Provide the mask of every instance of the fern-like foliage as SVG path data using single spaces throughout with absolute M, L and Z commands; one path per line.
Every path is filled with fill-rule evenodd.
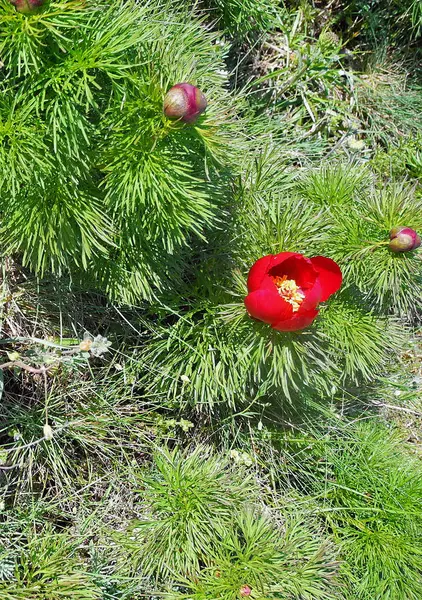
M 373 191 L 378 213 L 388 212 L 388 224 L 378 230 L 375 245 L 379 261 L 371 251 L 352 258 L 349 254 L 351 245 L 356 243 L 351 232 L 359 236 L 370 221 L 362 215 L 372 207 L 364 198 L 364 191 L 371 182 L 371 177 L 356 166 L 341 165 L 330 170 L 324 168 L 300 178 L 276 163 L 277 156 L 267 149 L 244 170 L 244 178 L 238 182 L 236 208 L 231 212 L 230 235 L 225 231 L 217 232 L 207 251 L 202 251 L 198 268 L 186 274 L 186 286 L 180 287 L 181 301 L 155 307 L 156 320 L 137 358 L 147 392 L 159 398 L 163 395 L 172 401 L 195 405 L 198 409 L 237 405 L 270 397 L 292 402 L 295 397 L 310 394 L 330 395 L 333 388 L 370 379 L 387 368 L 392 355 L 405 342 L 405 329 L 390 313 L 407 314 L 400 308 L 414 306 L 412 288 L 404 286 L 397 274 L 392 287 L 392 265 L 402 265 L 402 273 L 416 290 L 420 275 L 415 271 L 419 256 L 395 256 L 388 250 L 388 233 L 393 223 L 405 221 L 418 228 L 418 200 L 404 192 L 392 201 L 385 191 Z M 258 257 L 283 251 L 301 252 L 307 256 L 322 254 L 336 258 L 344 273 L 343 291 L 322 308 L 312 328 L 301 332 L 281 333 L 249 318 L 243 305 L 248 270 Z M 383 280 L 377 273 L 384 268 Z
M 214 551 L 208 557 L 206 567 L 202 569 L 198 578 L 181 580 L 181 584 L 188 589 L 187 593 L 170 593 L 169 597 L 173 599 L 192 598 L 196 600 L 204 600 L 211 597 L 217 600 L 236 600 L 246 588 L 256 599 L 265 600 L 279 596 L 291 600 L 302 598 L 308 600 L 315 600 L 324 598 L 337 599 L 335 550 L 329 541 L 324 545 L 317 530 L 304 523 L 296 516 L 286 518 L 283 522 L 277 523 L 251 510 L 238 514 L 230 528 L 224 530 L 221 535 L 221 541 Z
M 54 534 L 50 531 L 45 531 L 38 534 L 32 534 L 29 538 L 26 545 L 22 543 L 20 555 L 16 560 L 12 580 L 0 581 L 0 591 L 4 600 L 42 600 L 46 598 L 67 600 L 72 598 L 78 600 L 99 600 L 101 596 L 101 591 L 84 571 L 84 567 L 76 553 L 77 543 L 66 535 L 60 535 Z
M 249 477 L 241 478 L 239 473 L 235 473 L 228 460 L 212 454 L 209 448 L 198 446 L 193 452 L 163 449 L 158 450 L 154 456 L 155 467 L 151 474 L 142 478 L 144 500 L 150 508 L 150 517 L 135 523 L 132 540 L 124 538 L 123 542 L 130 550 L 131 561 L 146 574 L 173 578 L 178 574 L 195 573 L 215 545 L 219 527 L 229 526 L 233 514 L 248 500 L 252 502 L 256 493 L 256 488 Z
M 366 600 L 369 596 L 381 598 L 390 596 L 402 600 L 416 600 L 422 593 L 421 581 L 420 540 L 422 517 L 420 500 L 422 491 L 422 479 L 418 461 L 405 453 L 399 436 L 372 422 L 367 422 L 344 430 L 337 440 L 333 439 L 319 445 L 323 452 L 329 477 L 324 480 L 315 480 L 314 485 L 324 499 L 323 515 L 341 546 L 351 572 L 347 574 L 352 581 L 353 597 Z
M 357 286 L 363 295 L 375 306 L 384 311 L 394 313 L 400 316 L 414 316 L 419 309 L 422 287 L 419 250 L 400 254 L 392 253 L 388 247 L 390 229 L 399 226 L 409 226 L 420 232 L 422 228 L 421 210 L 422 199 L 414 189 L 404 184 L 391 184 L 379 190 L 373 188 L 356 200 L 348 211 L 331 211 L 334 216 L 330 238 L 327 243 L 333 257 L 340 263 L 347 283 L 352 286 Z
M 176 280 L 192 235 L 202 238 L 221 212 L 235 157 L 247 144 L 230 95 L 224 88 L 227 77 L 222 74 L 225 49 L 214 44 L 216 35 L 205 30 L 189 11 L 176 9 L 172 2 L 150 3 L 143 6 L 135 2 L 53 1 L 38 15 L 21 15 L 7 0 L 2 0 L 0 19 L 2 30 L 0 43 L 4 65 L 0 79 L 2 98 L 0 108 L 0 176 L 3 252 L 22 254 L 24 263 L 41 275 L 50 270 L 58 274 L 69 272 L 104 289 L 111 297 L 132 302 L 151 296 L 152 290 Z M 171 122 L 163 116 L 163 99 L 169 87 L 184 80 L 199 85 L 209 100 L 209 111 L 195 126 Z
M 336 300 L 331 303 L 329 310 L 325 311 L 323 317 L 317 325 L 323 336 L 327 336 L 333 362 L 341 369 L 342 375 L 341 380 L 343 384 L 363 380 L 370 381 L 376 374 L 380 374 L 388 368 L 392 355 L 398 353 L 406 339 L 406 330 L 400 322 L 378 314 L 356 300 L 356 294 L 342 293 Z
M 301 334 L 281 334 L 262 324 L 253 322 L 245 313 L 243 302 L 236 305 L 202 305 L 201 310 L 182 315 L 178 321 L 170 327 L 156 328 L 154 335 L 140 355 L 140 366 L 148 365 L 144 380 L 147 392 L 159 396 L 163 395 L 170 400 L 193 405 L 199 410 L 218 410 L 220 404 L 223 410 L 228 406 L 233 408 L 279 390 L 282 396 L 291 400 L 297 394 L 311 389 L 329 393 L 332 383 L 339 374 L 329 354 L 324 338 L 312 331 Z M 331 378 L 331 384 L 326 376 L 329 371 Z
M 127 551 L 130 568 L 143 575 L 155 575 L 156 579 L 164 581 L 170 598 L 215 598 L 219 600 L 233 600 L 239 596 L 242 586 L 249 586 L 257 598 L 266 599 L 275 594 L 283 594 L 288 598 L 336 598 L 335 592 L 330 595 L 338 569 L 335 559 L 336 551 L 330 540 L 322 541 L 318 527 L 305 523 L 296 515 L 277 511 L 273 518 L 264 515 L 262 509 L 257 506 L 257 482 L 242 469 L 203 446 L 199 446 L 193 451 L 158 449 L 154 455 L 154 464 L 150 473 L 142 476 L 142 504 L 147 506 L 143 520 L 136 523 L 134 529 L 120 538 Z

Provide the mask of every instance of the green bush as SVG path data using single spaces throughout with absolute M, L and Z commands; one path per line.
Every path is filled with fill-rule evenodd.
M 287 599 L 336 597 L 335 592 L 330 592 L 336 576 L 335 548 L 329 540 L 323 541 L 318 528 L 285 511 L 277 512 L 272 519 L 264 515 L 258 505 L 258 486 L 251 473 L 210 452 L 207 448 L 199 446 L 191 452 L 177 450 L 159 449 L 154 456 L 154 464 L 150 474 L 140 476 L 145 488 L 141 491 L 145 517 L 135 524 L 129 534 L 119 537 L 127 549 L 130 568 L 143 575 L 155 575 L 157 581 L 162 579 L 171 590 L 168 595 L 173 598 L 212 598 L 228 600 L 237 598 L 242 586 L 249 586 L 257 598 L 266 599 L 275 594 L 283 594 Z
M 397 326 L 397 318 L 416 314 L 419 295 L 418 251 L 395 256 L 388 247 L 390 229 L 398 223 L 420 229 L 419 197 L 408 187 L 395 185 L 379 190 L 367 172 L 352 164 L 338 164 L 308 172 L 304 178 L 296 178 L 288 171 L 281 170 L 275 154 L 267 153 L 252 163 L 249 180 L 248 170 L 238 189 L 242 207 L 238 209 L 231 226 L 235 234 L 218 237 L 217 257 L 210 253 L 191 277 L 195 288 L 181 289 L 181 300 L 152 310 L 159 317 L 136 360 L 148 393 L 221 414 L 221 409 L 267 400 L 269 396 L 281 403 L 293 403 L 306 394 L 329 396 L 333 387 L 372 378 L 386 369 L 393 353 L 406 343 L 406 330 Z M 308 256 L 321 255 L 334 257 L 341 266 L 344 275 L 343 290 L 324 307 L 313 328 L 300 333 L 278 333 L 246 316 L 243 301 L 246 294 L 245 282 L 249 268 L 258 257 L 281 251 L 299 251 Z
M 84 571 L 84 565 L 77 555 L 78 542 L 65 535 L 59 535 L 46 531 L 40 534 L 32 534 L 27 541 L 26 545 L 22 544 L 20 550 L 15 555 L 13 572 L 0 583 L 0 590 L 5 600 L 63 600 L 73 599 L 82 600 L 101 600 L 101 591 Z
M 16 12 L 7 0 L 2 0 L 0 17 L 4 66 L 0 80 L 1 91 L 0 126 L 3 253 L 21 253 L 24 263 L 42 275 L 48 270 L 90 280 L 116 299 L 134 300 L 151 296 L 153 289 L 178 280 L 191 236 L 203 237 L 220 213 L 234 155 L 243 147 L 241 129 L 236 119 L 233 99 L 225 89 L 225 79 L 222 74 L 224 51 L 214 44 L 216 35 L 205 31 L 192 15 L 178 12 L 167 2 L 164 21 L 159 5 L 95 1 L 86 6 L 78 2 L 51 2 L 41 14 L 28 16 Z M 209 98 L 209 111 L 194 127 L 172 122 L 163 116 L 163 97 L 171 86 L 186 79 L 200 86 Z
M 351 579 L 354 598 L 378 598 L 417 599 L 422 594 L 421 579 L 421 552 L 420 539 L 422 523 L 422 514 L 420 500 L 422 492 L 422 477 L 419 461 L 410 457 L 401 447 L 401 438 L 376 423 L 364 422 L 345 430 L 338 440 L 333 439 L 322 445 L 327 475 L 324 481 L 315 481 L 315 488 L 322 502 L 321 513 L 334 537 L 339 543 L 345 559 L 346 575 Z
M 220 527 L 228 526 L 237 510 L 248 502 L 253 502 L 256 490 L 249 476 L 242 480 L 240 474 L 235 472 L 228 461 L 210 453 L 210 449 L 199 446 L 192 452 L 182 452 L 178 450 L 159 449 L 154 456 L 154 469 L 152 473 L 141 478 L 144 489 L 142 491 L 143 501 L 147 507 L 147 517 L 135 523 L 132 536 L 134 541 L 125 540 L 132 550 L 131 560 L 141 567 L 143 573 L 166 577 L 173 577 L 177 574 L 194 573 L 217 544 L 216 530 Z

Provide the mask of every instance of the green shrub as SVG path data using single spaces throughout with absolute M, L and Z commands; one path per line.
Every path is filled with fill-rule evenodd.
M 208 255 L 203 255 L 198 269 L 190 275 L 189 287 L 181 290 L 181 301 L 154 308 L 152 314 L 159 316 L 136 359 L 148 393 L 219 414 L 226 407 L 244 406 L 255 401 L 267 401 L 269 395 L 279 403 L 294 403 L 298 398 L 311 394 L 329 396 L 333 387 L 372 378 L 386 369 L 393 353 L 405 343 L 406 330 L 397 326 L 396 317 L 414 316 L 418 305 L 419 251 L 395 255 L 388 248 L 390 229 L 398 223 L 420 229 L 419 197 L 407 186 L 393 185 L 379 191 L 368 172 L 352 164 L 334 165 L 307 172 L 303 180 L 281 169 L 276 157 L 270 152 L 256 159 L 238 187 L 243 209 L 238 209 L 231 224 L 232 237 L 223 231 Z M 303 252 L 306 256 L 322 255 L 334 258 L 341 266 L 344 277 L 343 288 L 322 310 L 313 327 L 300 333 L 275 333 L 268 326 L 250 319 L 244 312 L 247 271 L 258 257 L 281 251 Z
M 0 582 L 0 591 L 4 600 L 65 600 L 71 599 L 82 600 L 101 600 L 101 591 L 85 571 L 84 565 L 77 555 L 78 542 L 65 535 L 59 535 L 46 531 L 38 534 L 34 533 L 28 538 L 26 545 L 22 544 L 19 551 L 15 553 L 14 569 L 12 576 Z
M 323 542 L 318 531 L 307 523 L 301 522 L 299 518 L 291 517 L 277 524 L 251 511 L 238 516 L 232 524 L 230 529 L 223 532 L 221 541 L 216 550 L 209 558 L 206 566 L 195 580 L 181 582 L 188 588 L 186 593 L 170 593 L 168 597 L 176 599 L 191 598 L 195 600 L 204 600 L 212 598 L 216 600 L 235 600 L 250 589 L 252 597 L 261 600 L 269 600 L 275 597 L 282 597 L 288 600 L 304 600 L 333 599 L 338 598 L 336 580 L 337 563 L 335 559 L 335 551 L 329 541 Z
M 157 3 L 143 6 L 134 2 L 89 2 L 89 6 L 76 2 L 53 2 L 40 14 L 27 16 L 16 12 L 7 0 L 2 0 L 0 17 L 4 66 L 0 80 L 2 95 L 0 110 L 0 176 L 3 253 L 21 253 L 24 263 L 37 272 L 69 273 L 106 291 L 111 297 L 128 301 L 151 296 L 153 290 L 178 279 L 192 235 L 202 238 L 220 214 L 230 166 L 243 144 L 232 98 L 225 89 L 226 78 L 222 76 L 224 50 L 215 45 L 216 35 L 206 31 L 190 13 L 176 11 L 169 1 L 164 11 Z M 209 100 L 208 114 L 193 126 L 170 121 L 163 116 L 163 97 L 172 85 L 187 79 L 202 88 Z
M 323 540 L 316 525 L 284 510 L 274 512 L 273 518 L 266 517 L 258 504 L 258 484 L 247 470 L 213 453 L 205 447 L 199 446 L 192 452 L 163 449 L 156 450 L 151 474 L 140 477 L 144 485 L 141 500 L 146 514 L 127 534 L 118 537 L 126 550 L 131 572 L 138 576 L 155 575 L 156 581 L 165 583 L 170 598 L 212 598 L 227 600 L 236 599 L 242 586 L 249 586 L 256 597 L 263 600 L 279 594 L 292 599 L 335 598 L 335 579 L 337 571 L 336 552 L 330 540 Z
M 422 492 L 422 473 L 419 459 L 411 456 L 403 446 L 403 439 L 393 431 L 371 419 L 366 421 L 333 423 L 333 432 L 322 437 L 318 431 L 316 438 L 304 437 L 301 444 L 292 452 L 301 472 L 300 480 L 306 483 L 308 491 L 315 494 L 317 505 L 313 505 L 340 547 L 344 574 L 349 587 L 346 597 L 360 599 L 376 598 L 383 599 L 391 598 L 416 600 L 421 595 L 421 543 L 422 512 L 420 500 Z
M 158 449 L 154 455 L 154 468 L 150 475 L 142 476 L 141 480 L 143 485 L 142 495 L 146 508 L 146 517 L 134 524 L 133 541 L 125 540 L 132 552 L 131 558 L 141 569 L 143 573 L 166 577 L 174 577 L 178 574 L 194 573 L 216 545 L 218 528 L 230 525 L 234 513 L 247 502 L 253 502 L 257 491 L 250 477 L 243 478 L 234 471 L 228 460 L 212 455 L 209 448 L 198 446 L 193 452 L 163 449 Z

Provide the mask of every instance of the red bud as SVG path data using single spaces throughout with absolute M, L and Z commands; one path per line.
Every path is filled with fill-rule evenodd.
M 250 596 L 252 591 L 251 588 L 247 585 L 242 585 L 239 591 L 241 597 L 246 597 Z
M 390 232 L 390 239 L 389 248 L 394 252 L 405 252 L 413 250 L 417 248 L 421 245 L 421 239 L 415 230 L 407 227 L 394 227 Z
M 35 14 L 41 11 L 47 0 L 10 0 L 15 7 L 17 12 L 24 14 Z
M 190 123 L 195 121 L 207 108 L 207 101 L 203 93 L 196 87 L 188 83 L 180 83 L 172 87 L 165 96 L 164 103 L 164 113 L 168 118 L 181 120 Z

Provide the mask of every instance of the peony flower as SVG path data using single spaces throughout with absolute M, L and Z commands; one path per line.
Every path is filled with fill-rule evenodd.
M 252 591 L 250 587 L 248 585 L 244 585 L 240 587 L 239 593 L 241 597 L 246 597 L 250 596 Z
M 35 14 L 39 12 L 43 7 L 46 3 L 46 0 L 11 0 L 11 4 L 13 4 L 18 12 L 25 14 Z
M 283 252 L 276 255 L 268 255 L 261 258 L 254 264 L 250 270 L 247 283 L 249 293 L 245 300 L 245 305 L 250 316 L 269 324 L 275 329 L 281 331 L 295 331 L 304 329 L 312 323 L 318 314 L 317 305 L 321 302 L 326 300 L 340 288 L 342 281 L 342 275 L 339 267 L 336 262 L 323 256 L 319 256 L 309 259 L 299 253 Z
M 169 118 L 176 119 L 180 119 L 185 122 L 190 123 L 194 122 L 207 108 L 207 101 L 203 93 L 196 87 L 188 83 L 180 83 L 172 87 L 165 96 L 164 103 L 164 114 Z
M 417 248 L 421 245 L 421 239 L 415 230 L 407 227 L 394 227 L 390 232 L 390 239 L 389 248 L 394 252 L 404 252 L 413 250 Z

